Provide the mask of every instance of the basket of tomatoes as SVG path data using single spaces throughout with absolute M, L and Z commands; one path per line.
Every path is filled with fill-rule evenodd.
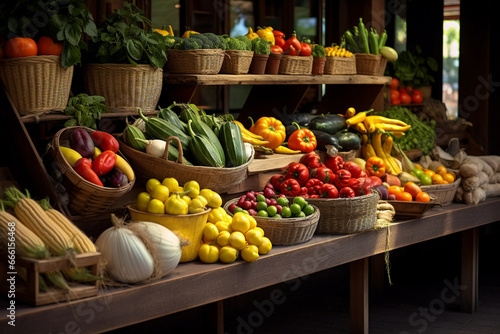
M 52 111 L 61 111 L 66 108 L 69 97 L 73 74 L 73 66 L 65 68 L 61 64 L 61 58 L 62 44 L 56 44 L 48 37 L 42 37 L 36 42 L 30 38 L 17 37 L 8 40 L 4 46 L 3 53 L 4 58 L 0 60 L 0 79 L 7 94 L 11 99 L 20 116 L 36 114 Z

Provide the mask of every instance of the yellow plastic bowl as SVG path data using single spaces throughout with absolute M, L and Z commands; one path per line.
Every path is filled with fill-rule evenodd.
M 144 212 L 136 209 L 134 205 L 128 206 L 127 207 L 130 213 L 132 221 L 146 221 L 158 223 L 166 227 L 170 230 L 177 233 L 183 242 L 186 240 L 187 244 L 182 246 L 182 252 L 180 262 L 187 262 L 195 260 L 198 256 L 199 248 L 201 247 L 204 227 L 207 222 L 209 213 L 211 208 L 201 213 L 182 215 L 156 214 Z

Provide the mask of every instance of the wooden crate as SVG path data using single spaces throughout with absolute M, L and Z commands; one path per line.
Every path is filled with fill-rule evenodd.
M 15 262 L 16 270 L 10 270 L 6 254 L 1 261 L 0 290 L 4 295 L 9 296 L 10 288 L 9 282 L 6 278 L 15 277 L 15 298 L 16 302 L 19 300 L 35 306 L 43 305 L 95 296 L 98 292 L 99 280 L 92 285 L 71 282 L 67 282 L 70 288 L 68 294 L 59 289 L 51 288 L 44 292 L 40 291 L 39 286 L 39 274 L 70 268 L 73 266 L 69 258 L 64 256 L 41 260 L 32 259 L 21 257 L 16 257 Z M 76 267 L 89 267 L 89 270 L 92 274 L 97 275 L 97 265 L 101 255 L 99 252 L 76 255 L 74 261 Z M 26 270 L 26 282 L 22 279 L 17 271 Z

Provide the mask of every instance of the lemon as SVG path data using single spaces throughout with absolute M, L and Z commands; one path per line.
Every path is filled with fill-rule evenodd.
M 166 178 L 162 181 L 162 185 L 166 186 L 169 190 L 171 192 L 177 192 L 179 187 L 179 184 L 176 178 L 170 177 L 171 178 Z
M 239 250 L 243 249 L 245 247 L 246 241 L 245 235 L 241 232 L 239 231 L 235 231 L 231 233 L 229 239 L 229 244 L 236 249 Z
M 154 186 L 151 191 L 150 193 L 152 198 L 155 199 L 157 199 L 163 202 L 168 199 L 169 195 L 169 189 L 165 186 L 161 184 L 157 184 L 159 185 Z
M 158 179 L 152 178 L 148 180 L 146 184 L 146 189 L 148 193 L 151 193 L 152 189 L 157 185 L 160 185 L 161 183 Z

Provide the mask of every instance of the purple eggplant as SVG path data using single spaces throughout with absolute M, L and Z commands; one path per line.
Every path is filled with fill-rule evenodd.
M 111 187 L 120 187 L 124 182 L 124 174 L 120 169 L 115 167 L 106 175 L 107 184 Z
M 81 128 L 76 128 L 71 132 L 70 143 L 71 148 L 75 150 L 83 156 L 81 157 L 90 158 L 95 154 L 95 145 L 93 140 L 90 135 L 85 129 Z

